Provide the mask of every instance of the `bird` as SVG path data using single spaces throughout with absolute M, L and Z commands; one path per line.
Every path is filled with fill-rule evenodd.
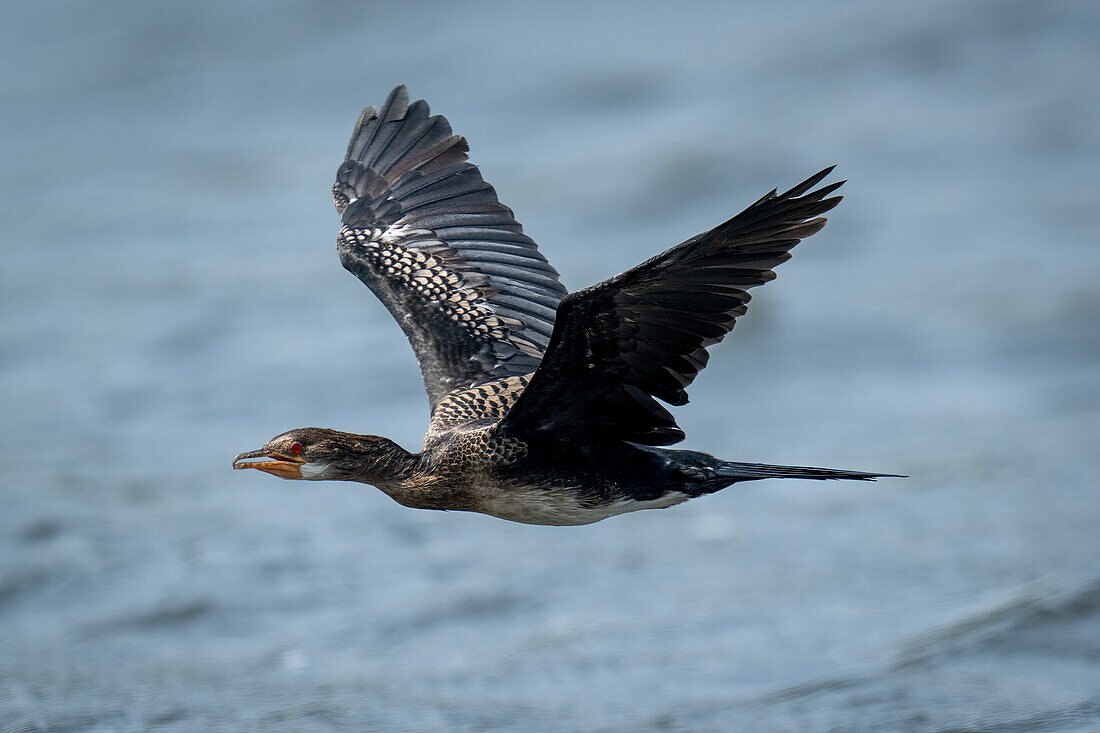
M 897 474 L 726 461 L 703 452 L 668 448 L 686 437 L 667 407 L 688 403 L 687 388 L 708 362 L 708 349 L 721 341 L 747 309 L 749 289 L 774 279 L 773 268 L 790 258 L 790 249 L 825 226 L 823 214 L 838 205 L 841 182 L 818 186 L 834 169 L 828 167 L 781 194 L 775 188 L 733 218 L 603 282 L 572 293 L 468 157 L 468 143 L 422 100 L 410 103 L 406 86 L 395 87 L 379 110 L 370 105 L 359 116 L 331 194 L 341 221 L 336 245 L 340 262 L 378 297 L 402 328 L 417 357 L 430 407 L 430 421 L 420 452 L 412 453 L 388 438 L 313 427 L 293 429 L 233 459 L 233 469 L 256 469 L 284 479 L 353 481 L 373 485 L 402 505 L 412 508 L 477 512 L 516 522 L 540 525 L 583 525 L 635 510 L 669 507 L 744 481 L 775 478 L 872 480 Z

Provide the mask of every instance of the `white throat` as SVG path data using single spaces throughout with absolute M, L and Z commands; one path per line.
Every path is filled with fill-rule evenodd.
M 300 471 L 303 479 L 314 480 L 324 479 L 324 475 L 331 465 L 331 462 L 316 462 L 310 463 L 309 462 L 301 464 Z

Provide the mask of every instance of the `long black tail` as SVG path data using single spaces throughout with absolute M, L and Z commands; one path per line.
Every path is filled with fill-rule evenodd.
M 724 462 L 715 470 L 716 476 L 726 479 L 732 479 L 729 483 L 770 478 L 793 478 L 827 480 L 835 480 L 842 479 L 872 481 L 880 477 L 906 477 L 898 474 L 872 473 L 824 468 L 774 465 L 755 463 L 733 462 Z

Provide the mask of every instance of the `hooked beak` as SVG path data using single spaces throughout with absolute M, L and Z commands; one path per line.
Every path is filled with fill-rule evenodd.
M 240 454 L 235 457 L 232 464 L 234 469 L 254 468 L 285 479 L 302 479 L 301 466 L 306 462 L 301 458 L 289 456 L 275 452 L 262 449 Z

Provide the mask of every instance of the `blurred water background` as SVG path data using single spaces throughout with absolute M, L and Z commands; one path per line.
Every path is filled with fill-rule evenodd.
M 0 269 L 0 728 L 4 731 L 1092 731 L 1100 729 L 1100 252 L 1096 226 L 1100 197 L 1100 6 L 1093 2 L 520 3 L 201 2 L 12 2 L 0 9 L 3 265 Z M 647 511 L 580 528 L 528 527 L 482 516 L 409 511 L 362 484 L 286 482 L 229 467 L 231 457 L 292 426 L 317 425 L 388 435 L 415 450 L 428 419 L 412 352 L 382 306 L 337 263 L 329 188 L 357 113 L 403 81 L 470 140 L 472 157 L 574 290 L 604 278 L 725 219 L 774 186 L 788 187 L 832 162 L 849 182 L 827 229 L 799 247 L 692 388 L 694 403 L 676 412 L 692 447 L 733 459 L 902 472 L 913 477 L 875 484 L 774 481 L 745 484 L 668 511 Z

